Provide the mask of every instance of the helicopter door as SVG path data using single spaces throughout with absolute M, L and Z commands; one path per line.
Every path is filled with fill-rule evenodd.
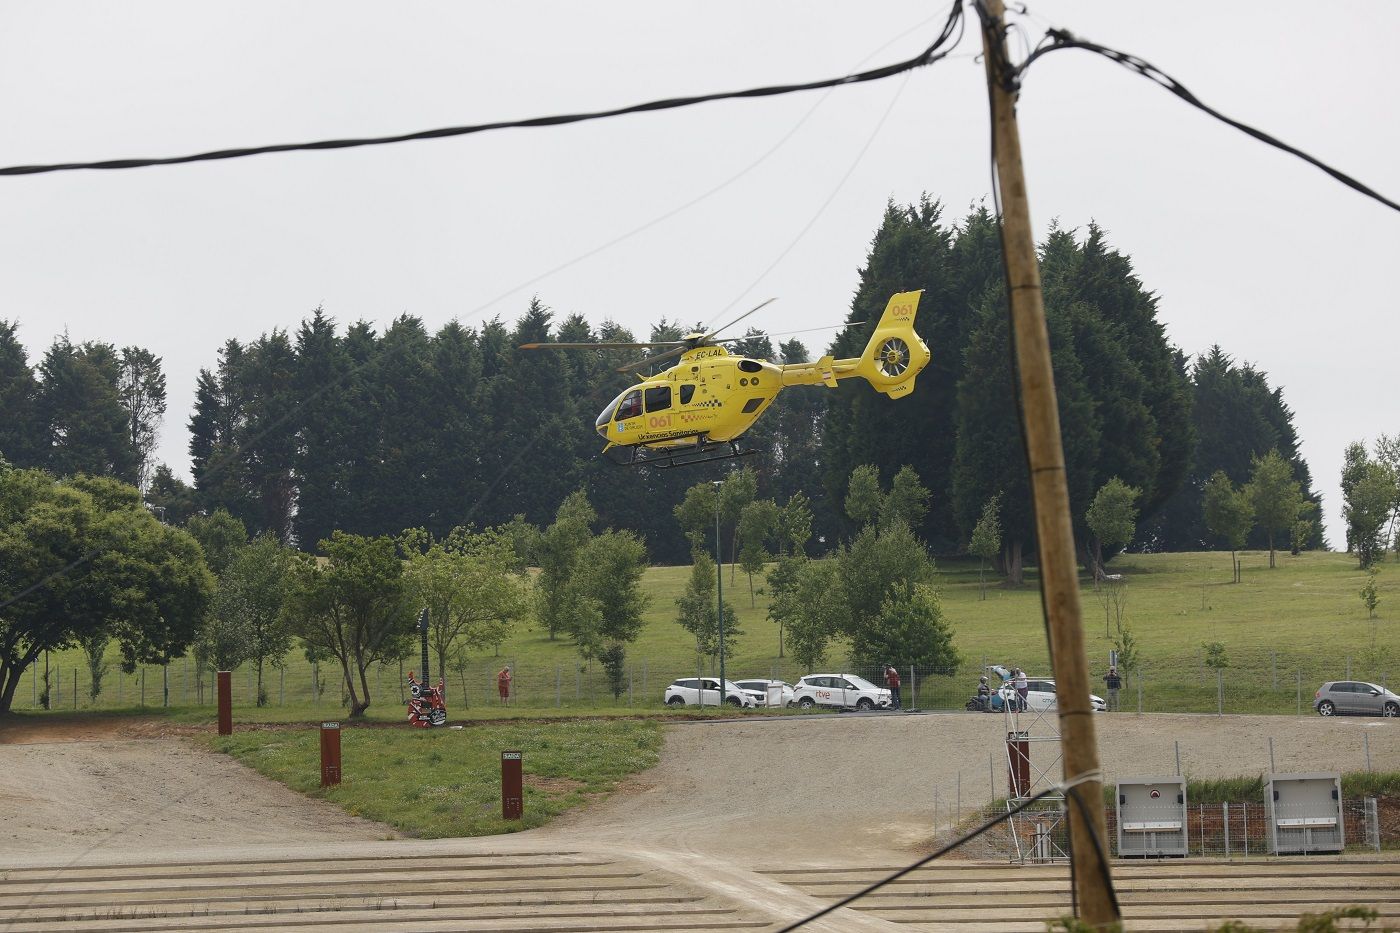
M 663 411 L 671 407 L 671 390 L 669 386 L 652 387 L 645 390 L 645 406 L 647 414 Z

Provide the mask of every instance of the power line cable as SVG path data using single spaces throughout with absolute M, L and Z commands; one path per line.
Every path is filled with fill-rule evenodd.
M 605 251 L 680 214 L 719 193 L 755 170 L 790 141 L 834 92 L 834 87 L 827 90 L 776 143 L 740 170 L 700 194 L 633 228 L 578 255 L 501 292 L 494 297 L 467 312 L 466 317 L 473 317 L 513 294 Z M 934 14 L 902 31 L 862 58 L 854 67 L 858 69 L 891 45 L 936 20 L 940 14 Z
M 1018 89 L 1030 65 L 1048 53 L 1068 49 L 1081 49 L 1100 55 L 1153 82 L 1201 111 L 1257 140 L 1296 157 L 1321 170 L 1346 186 L 1396 211 L 1400 211 L 1400 204 L 1382 195 L 1364 183 L 1315 157 L 1263 131 L 1227 116 L 1203 102 L 1179 81 L 1140 57 L 1082 39 L 1063 29 L 1050 28 L 1045 39 L 1018 68 L 1010 69 L 1005 75 L 1006 89 L 1012 91 Z
M 942 31 L 932 44 L 912 58 L 889 65 L 838 77 L 796 84 L 776 85 L 733 91 L 657 100 L 608 110 L 529 118 L 426 130 L 393 136 L 338 139 L 218 150 L 183 156 L 14 166 L 0 168 L 0 175 L 26 175 L 79 170 L 113 170 L 231 159 L 280 152 L 355 148 L 421 140 L 455 137 L 505 129 L 552 127 L 641 113 L 677 109 L 720 100 L 762 98 L 880 80 L 930 64 L 942 57 L 937 52 L 953 33 L 962 15 L 962 3 L 954 3 Z

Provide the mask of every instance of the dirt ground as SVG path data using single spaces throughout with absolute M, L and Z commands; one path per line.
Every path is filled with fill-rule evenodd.
M 742 852 L 751 865 L 773 860 L 886 860 L 927 848 L 935 819 L 946 825 L 960 797 L 965 812 L 992 799 L 991 779 L 1005 793 L 1002 716 L 952 713 L 855 715 L 677 724 L 668 729 L 661 764 L 629 781 L 610 799 L 563 817 L 546 827 L 510 837 L 519 843 L 657 848 L 675 853 Z M 393 834 L 384 826 L 348 816 L 330 804 L 304 797 L 178 737 L 194 728 L 150 720 L 106 719 L 0 725 L 0 854 L 19 856 L 78 851 L 308 843 L 387 838 Z M 1395 720 L 1116 714 L 1097 717 L 1106 782 L 1118 777 L 1173 774 L 1178 741 L 1183 769 L 1192 778 L 1250 775 L 1268 771 L 1270 738 L 1278 771 L 1363 770 L 1367 743 L 1375 770 L 1400 770 L 1400 723 Z M 1033 744 L 1035 767 L 1058 775 L 1053 743 Z
M 0 853 L 15 856 L 172 847 L 182 849 L 214 845 L 288 844 L 392 838 L 395 834 L 386 826 L 350 816 L 330 803 L 309 799 L 255 773 L 230 758 L 205 751 L 175 736 L 191 729 L 153 720 L 83 719 L 41 724 L 30 722 L 0 727 Z

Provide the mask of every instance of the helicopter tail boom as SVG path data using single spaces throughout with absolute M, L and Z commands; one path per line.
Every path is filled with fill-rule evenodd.
M 860 358 L 837 360 L 828 355 L 813 363 L 791 364 L 782 366 L 782 385 L 823 384 L 834 388 L 839 380 L 854 377 L 864 378 L 877 390 L 896 399 L 912 392 L 917 375 L 932 358 L 927 346 L 914 330 L 914 322 L 922 290 L 894 294 L 891 298 Z

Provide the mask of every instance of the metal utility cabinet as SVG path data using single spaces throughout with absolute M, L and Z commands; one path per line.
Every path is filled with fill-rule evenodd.
M 1120 780 L 1117 785 L 1117 841 L 1119 857 L 1147 857 L 1186 856 L 1188 844 L 1186 810 L 1186 780 L 1179 776 L 1164 777 L 1143 777 Z
M 1275 854 L 1340 853 L 1344 847 L 1344 831 L 1341 795 L 1340 775 L 1335 773 L 1272 774 L 1268 776 L 1266 803 L 1268 809 L 1271 846 Z

